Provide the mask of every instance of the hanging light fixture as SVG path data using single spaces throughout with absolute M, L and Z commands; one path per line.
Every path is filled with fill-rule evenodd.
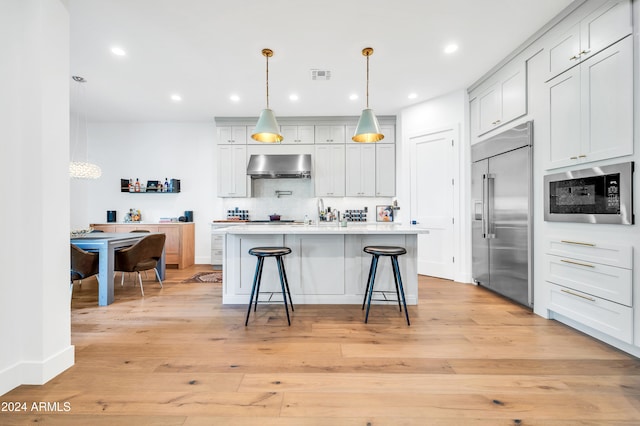
M 254 132 L 251 136 L 255 141 L 273 143 L 282 141 L 284 137 L 280 134 L 280 130 L 273 111 L 269 107 L 269 95 L 268 72 L 268 66 L 269 58 L 274 55 L 272 49 L 262 49 L 262 55 L 266 57 L 266 108 L 261 113 Z
M 83 139 L 86 146 L 86 120 L 82 119 L 83 110 L 81 85 L 87 81 L 84 78 L 79 76 L 72 76 L 73 80 L 78 83 L 76 94 L 77 94 L 76 98 L 78 105 L 76 113 L 76 117 L 71 146 L 71 159 L 74 160 L 74 154 L 77 150 L 81 140 Z M 85 161 L 71 161 L 69 165 L 70 178 L 83 179 L 98 179 L 101 175 L 101 169 L 98 165 Z M 80 138 L 82 133 L 85 138 Z
M 369 58 L 373 53 L 373 48 L 367 47 L 362 50 L 362 55 L 366 57 L 367 65 L 366 80 L 367 78 L 366 89 L 366 109 L 363 110 L 357 125 L 355 133 L 351 140 L 365 143 L 370 142 L 376 142 L 381 140 L 385 137 L 381 132 L 378 121 L 372 109 L 369 109 Z

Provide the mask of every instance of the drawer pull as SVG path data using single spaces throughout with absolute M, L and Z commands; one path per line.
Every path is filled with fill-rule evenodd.
M 577 265 L 586 267 L 595 268 L 595 266 L 589 264 L 572 261 L 561 259 L 561 262 Z
M 595 247 L 595 244 L 589 243 L 580 242 L 565 240 L 561 240 L 561 243 L 571 244 L 580 245 L 586 246 Z
M 596 301 L 596 299 L 589 297 L 581 295 L 582 294 L 575 293 L 571 291 L 563 289 L 561 289 L 562 292 L 575 296 L 594 302 Z

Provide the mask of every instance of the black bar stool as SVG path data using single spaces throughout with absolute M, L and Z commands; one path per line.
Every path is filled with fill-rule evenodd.
M 402 313 L 402 305 L 404 305 L 405 314 L 408 326 L 410 324 L 409 315 L 407 309 L 404 291 L 398 263 L 397 256 L 406 254 L 406 249 L 402 247 L 388 246 L 366 246 L 363 251 L 373 255 L 369 273 L 365 295 L 362 307 L 363 310 L 368 299 L 365 321 L 367 323 L 373 293 L 374 293 L 374 284 L 379 256 L 390 256 L 394 274 L 397 299 L 400 310 Z M 387 293 L 387 291 L 375 291 L 378 293 Z M 377 300 L 389 300 L 385 298 Z
M 255 300 L 254 313 L 257 307 L 261 281 L 263 264 L 265 257 L 275 257 L 278 268 L 284 303 L 289 327 L 290 325 L 290 320 L 287 302 L 287 293 L 291 307 L 291 310 L 294 311 L 294 307 L 292 301 L 282 257 L 283 256 L 291 253 L 291 249 L 287 247 L 256 247 L 249 250 L 249 254 L 257 256 L 257 263 L 251 293 L 250 301 L 245 322 L 247 327 L 252 305 L 254 301 L 254 293 L 255 295 Z

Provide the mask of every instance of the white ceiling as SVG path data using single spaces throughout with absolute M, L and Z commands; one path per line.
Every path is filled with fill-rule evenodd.
M 358 116 L 365 105 L 366 60 L 360 51 L 369 45 L 376 50 L 370 60 L 369 104 L 377 115 L 395 115 L 403 108 L 450 92 L 468 87 L 572 2 L 572 0 L 327 0 L 320 1 L 282 0 L 69 0 L 71 27 L 71 74 L 83 76 L 88 82 L 82 86 L 82 110 L 91 121 L 208 121 L 217 116 L 232 117 L 257 116 L 266 104 L 264 47 L 271 48 L 275 54 L 269 61 L 270 106 L 278 116 Z M 330 81 L 311 81 L 310 69 L 331 70 L 332 76 Z M 459 44 L 459 50 L 450 56 L 443 53 L 444 46 L 453 42 Z M 109 51 L 112 46 L 121 46 L 128 54 L 120 58 Z M 182 102 L 170 101 L 170 94 L 182 95 Z M 234 103 L 228 97 L 235 93 L 242 99 Z M 353 92 L 361 96 L 356 102 L 348 99 Z M 298 93 L 299 101 L 289 100 L 290 93 Z M 77 83 L 72 82 L 72 95 L 77 92 Z M 410 92 L 418 94 L 416 99 L 407 99 Z

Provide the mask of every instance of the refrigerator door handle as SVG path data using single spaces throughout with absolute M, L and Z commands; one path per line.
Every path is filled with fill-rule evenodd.
M 485 202 L 486 208 L 485 222 L 486 224 L 486 232 L 485 234 L 487 239 L 495 239 L 495 224 L 492 216 L 493 216 L 495 196 L 494 194 L 495 192 L 495 174 L 487 174 L 485 182 L 486 182 L 486 187 L 487 197 Z
M 481 200 L 482 208 L 481 218 L 482 222 L 481 224 L 482 228 L 482 238 L 486 240 L 488 232 L 487 226 L 488 204 L 488 190 L 487 175 L 483 173 L 482 178 L 482 202 Z

